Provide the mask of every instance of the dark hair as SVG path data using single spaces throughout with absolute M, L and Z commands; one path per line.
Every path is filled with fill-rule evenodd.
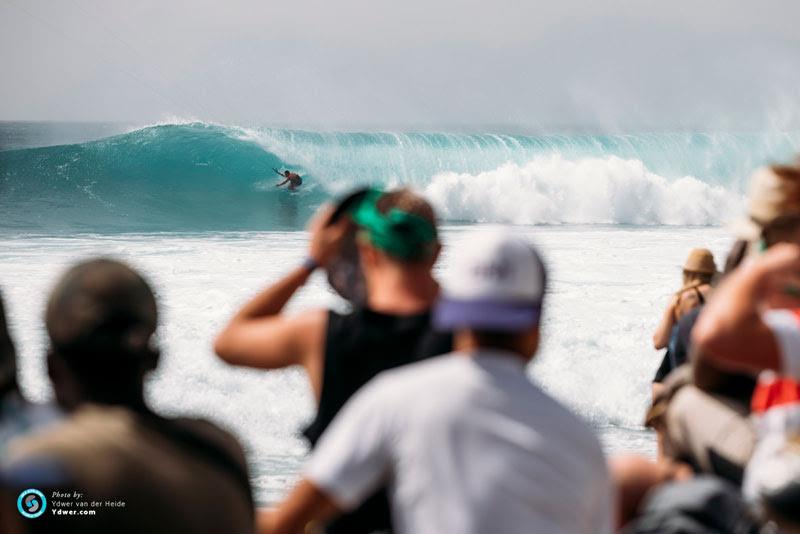
M 746 256 L 749 245 L 749 241 L 742 239 L 738 239 L 733 245 L 727 256 L 724 267 L 723 275 L 728 275 L 740 265 Z
M 766 247 L 770 247 L 778 243 L 787 241 L 800 230 L 800 214 L 793 213 L 782 215 L 774 219 L 764 226 L 761 233 L 761 237 Z
M 56 357 L 72 370 L 76 378 L 99 399 L 107 399 L 116 396 L 115 389 L 129 385 L 132 391 L 139 384 L 143 372 L 154 369 L 158 360 L 158 350 L 151 344 L 157 323 L 157 306 L 154 295 L 147 281 L 137 272 L 125 264 L 106 258 L 97 258 L 75 265 L 64 274 L 51 294 L 46 313 L 46 323 L 51 345 L 50 357 Z
M 522 333 L 518 332 L 492 331 L 490 330 L 473 330 L 472 333 L 478 345 L 483 348 L 496 349 L 514 352 L 518 352 Z

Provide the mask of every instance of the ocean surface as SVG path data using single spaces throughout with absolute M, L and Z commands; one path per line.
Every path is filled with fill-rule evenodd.
M 238 433 L 246 444 L 260 503 L 277 500 L 295 477 L 307 452 L 298 432 L 314 411 L 304 373 L 295 369 L 269 372 L 231 368 L 217 360 L 210 349 L 214 335 L 242 302 L 302 260 L 306 251 L 305 221 L 321 204 L 357 185 L 409 185 L 423 192 L 435 205 L 443 220 L 444 255 L 438 269 L 447 269 L 451 251 L 464 246 L 463 233 L 478 224 L 505 224 L 539 244 L 552 271 L 552 289 L 544 317 L 544 346 L 529 370 L 531 378 L 592 424 L 610 453 L 633 451 L 654 454 L 654 437 L 640 425 L 660 355 L 651 348 L 650 336 L 670 295 L 680 284 L 680 267 L 690 247 L 710 247 L 720 263 L 732 241 L 724 225 L 742 214 L 748 175 L 760 164 L 789 160 L 800 148 L 800 132 L 672 132 L 607 135 L 575 134 L 530 136 L 464 133 L 346 133 L 254 128 L 175 120 L 155 125 L 0 123 L 0 282 L 20 354 L 22 386 L 36 400 L 52 398 L 44 367 L 45 337 L 41 317 L 46 295 L 60 271 L 77 259 L 99 254 L 122 258 L 143 270 L 156 288 L 162 309 L 160 340 L 164 353 L 161 366 L 148 386 L 148 396 L 160 411 L 206 416 Z M 290 312 L 314 306 L 346 307 L 317 276 L 290 302 Z M 292 169 L 305 177 L 302 191 L 278 190 L 272 167 Z

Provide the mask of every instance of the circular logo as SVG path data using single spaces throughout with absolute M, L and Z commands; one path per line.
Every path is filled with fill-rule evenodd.
M 34 519 L 32 518 L 37 518 L 45 512 L 46 506 L 46 499 L 42 492 L 35 489 L 27 489 L 20 494 L 17 501 L 18 510 L 23 517 Z

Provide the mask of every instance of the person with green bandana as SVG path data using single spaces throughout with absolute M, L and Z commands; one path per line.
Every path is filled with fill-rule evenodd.
M 221 359 L 233 365 L 269 369 L 300 365 L 305 369 L 318 405 L 316 417 L 304 434 L 313 447 L 346 401 L 373 377 L 382 371 L 448 352 L 452 349 L 452 334 L 435 331 L 431 326 L 431 310 L 440 291 L 432 271 L 441 249 L 434 210 L 423 198 L 407 189 L 388 192 L 369 190 L 362 192 L 345 210 L 323 207 L 312 222 L 308 257 L 302 264 L 264 290 L 244 306 L 218 336 L 214 349 Z M 343 243 L 355 229 L 360 268 L 366 290 L 363 303 L 354 302 L 352 312 L 342 314 L 326 309 L 317 309 L 290 316 L 283 312 L 285 305 L 317 269 L 336 261 Z M 325 532 L 365 533 L 391 530 L 388 501 L 384 490 L 379 490 L 359 508 L 328 525 Z

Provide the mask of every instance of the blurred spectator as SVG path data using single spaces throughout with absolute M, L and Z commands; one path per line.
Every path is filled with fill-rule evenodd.
M 0 294 L 0 459 L 4 458 L 6 446 L 14 438 L 41 428 L 57 420 L 60 415 L 58 410 L 50 405 L 39 405 L 28 402 L 21 393 L 17 380 L 16 353 L 7 323 L 2 296 Z
M 764 229 L 772 222 L 782 216 L 800 214 L 800 166 L 792 165 L 776 165 L 760 169 L 753 174 L 750 182 L 748 215 L 736 223 L 733 228 L 737 238 L 749 242 L 752 253 L 759 253 L 763 248 L 763 243 L 759 243 L 764 236 Z
M 568 532 L 573 533 L 604 533 L 612 530 L 613 494 L 601 448 L 588 426 L 526 379 L 526 365 L 539 346 L 539 327 L 546 282 L 546 271 L 535 249 L 506 231 L 488 230 L 472 234 L 466 247 L 455 252 L 453 275 L 435 312 L 435 323 L 442 328 L 454 329 L 457 352 L 384 373 L 351 398 L 315 451 L 300 483 L 274 515 L 265 516 L 264 532 L 302 532 L 311 520 L 321 520 L 358 505 L 375 486 L 388 480 L 396 530 L 402 533 Z
M 755 433 L 748 416 L 750 412 L 749 401 L 755 386 L 755 380 L 747 375 L 731 373 L 717 368 L 706 361 L 694 359 L 693 363 L 685 364 L 669 374 L 664 383 L 664 389 L 654 400 L 653 405 L 648 412 L 645 423 L 657 431 L 660 456 L 689 465 L 695 472 L 717 475 L 737 485 L 741 484 L 745 467 L 752 454 L 755 443 Z
M 761 309 L 766 307 L 777 310 L 764 315 L 770 322 L 783 321 L 791 326 L 792 320 L 786 320 L 788 311 L 777 311 L 782 308 L 786 310 L 800 306 L 796 288 L 787 282 L 779 289 L 765 287 L 762 281 L 768 278 L 769 262 L 756 262 L 759 266 L 750 265 L 745 261 L 745 265 L 734 271 L 722 286 L 722 295 L 714 300 L 708 311 L 703 313 L 694 335 L 705 358 L 717 358 L 725 364 L 736 363 L 755 371 L 765 368 L 779 369 L 774 338 L 761 318 Z M 749 244 L 748 257 L 756 258 L 778 243 L 800 243 L 800 166 L 772 166 L 757 170 L 751 179 L 748 216 L 734 226 L 741 244 L 745 239 Z
M 681 289 L 672 296 L 653 337 L 654 346 L 657 350 L 667 348 L 666 352 L 654 378 L 653 395 L 657 394 L 664 379 L 671 371 L 686 362 L 687 354 L 687 339 L 697 317 L 697 309 L 705 304 L 711 289 L 711 284 L 718 271 L 712 253 L 706 249 L 692 249 L 683 267 L 683 281 Z
M 698 473 L 714 474 L 736 484 L 741 484 L 744 468 L 752 453 L 755 442 L 755 432 L 749 418 L 751 398 L 756 382 L 752 375 L 727 369 L 701 357 L 690 341 L 695 322 L 705 306 L 698 306 L 681 318 L 675 329 L 675 340 L 672 349 L 679 360 L 689 362 L 672 371 L 664 380 L 664 388 L 655 396 L 644 423 L 657 431 L 659 457 L 686 464 Z M 741 241 L 734 244 L 726 260 L 726 273 L 732 272 L 743 259 L 742 249 L 746 249 L 746 242 Z
M 763 373 L 753 397 L 753 411 L 759 438 L 758 444 L 745 473 L 744 494 L 757 504 L 764 516 L 776 522 L 786 532 L 800 532 L 800 385 L 797 381 L 778 377 L 770 373 Z
M 764 532 L 761 523 L 752 513 L 735 486 L 717 478 L 709 476 L 702 476 L 690 480 L 671 482 L 658 487 L 647 496 L 638 517 L 621 532 L 625 534 L 757 534 Z
M 797 440 L 800 431 L 800 290 L 800 167 L 777 166 L 761 170 L 754 176 L 751 190 L 750 217 L 740 225 L 750 233 L 742 236 L 751 240 L 750 259 L 720 286 L 720 292 L 701 316 L 693 336 L 696 345 L 702 349 L 704 357 L 727 367 L 752 372 L 771 370 L 781 374 L 761 373 L 752 402 L 758 437 L 756 448 L 745 474 L 744 493 L 760 506 L 765 514 L 787 530 L 800 529 L 800 455 Z
M 721 284 L 718 293 L 701 316 L 693 335 L 694 342 L 703 352 L 704 357 L 716 360 L 724 365 L 737 367 L 757 372 L 767 368 L 800 379 L 800 327 L 798 323 L 798 311 L 800 307 L 800 246 L 789 243 L 781 243 L 771 247 L 758 259 L 738 269 Z
M 407 189 L 384 193 L 373 189 L 349 195 L 336 209 L 324 209 L 312 223 L 309 257 L 302 265 L 262 292 L 242 308 L 218 337 L 214 348 L 221 358 L 231 364 L 270 369 L 302 364 L 319 404 L 316 417 L 304 434 L 314 447 L 344 403 L 362 386 L 381 371 L 450 351 L 452 347 L 451 334 L 434 332 L 430 325 L 430 310 L 440 289 L 431 272 L 440 252 L 434 211 L 424 199 Z M 366 303 L 354 302 L 351 313 L 341 314 L 325 309 L 312 310 L 290 317 L 283 313 L 284 306 L 317 268 L 339 260 L 342 245 L 354 225 L 357 232 L 357 258 L 366 288 Z M 361 506 L 330 524 L 327 531 L 353 534 L 390 529 L 389 505 L 385 492 L 379 491 Z
M 737 270 L 720 287 L 720 291 L 701 318 L 694 336 L 696 344 L 704 349 L 704 355 L 720 364 L 755 372 L 766 370 L 776 370 L 782 375 L 762 374 L 752 399 L 759 441 L 745 473 L 744 488 L 746 495 L 762 506 L 765 513 L 785 528 L 800 528 L 800 445 L 797 441 L 800 430 L 800 348 L 800 246 L 793 243 L 780 243 L 770 247 L 762 256 Z
M 35 488 L 52 497 L 54 490 L 70 496 L 77 491 L 83 496 L 52 499 L 46 514 L 34 520 L 22 520 L 18 526 L 24 532 L 176 533 L 253 532 L 254 511 L 244 453 L 235 438 L 210 423 L 200 420 L 163 418 L 150 410 L 144 398 L 144 379 L 157 366 L 160 356 L 153 339 L 157 324 L 157 305 L 149 285 L 132 269 L 113 260 L 99 259 L 81 263 L 66 272 L 53 291 L 47 307 L 46 324 L 50 342 L 47 362 L 57 401 L 71 416 L 41 432 L 13 441 L 3 472 L 6 493 L 15 496 L 27 488 Z M 81 509 L 95 511 L 91 517 L 56 514 L 57 510 L 76 510 L 82 501 L 88 504 Z M 72 503 L 59 507 L 58 500 Z M 12 519 L 21 520 L 22 516 L 14 513 Z

